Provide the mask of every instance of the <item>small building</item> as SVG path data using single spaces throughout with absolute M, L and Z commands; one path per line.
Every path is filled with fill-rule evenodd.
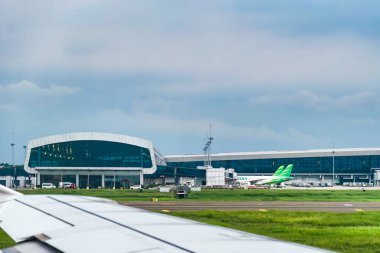
M 2 166 L 0 169 L 0 184 L 7 187 L 30 187 L 32 183 L 33 185 L 34 179 L 33 175 L 32 175 L 28 173 L 24 170 L 23 166 L 17 165 L 19 166 L 13 166 L 9 165 L 7 166 Z

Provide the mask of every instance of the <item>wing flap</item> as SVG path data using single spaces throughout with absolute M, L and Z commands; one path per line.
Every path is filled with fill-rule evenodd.
M 60 229 L 70 227 L 70 225 L 62 220 L 58 219 L 39 210 L 35 208 L 29 206 L 18 200 L 14 200 L 8 202 L 2 210 L 0 214 L 0 226 L 14 241 L 19 242 L 23 241 L 37 234 L 41 234 L 47 231 L 52 230 Z

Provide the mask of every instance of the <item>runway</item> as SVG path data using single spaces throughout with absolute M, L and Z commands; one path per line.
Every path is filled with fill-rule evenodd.
M 132 202 L 123 202 L 120 204 L 152 211 L 185 211 L 208 210 L 254 210 L 258 211 L 277 210 L 319 211 L 334 212 L 345 212 L 368 211 L 380 211 L 380 202 L 298 202 L 276 201 L 201 201 L 188 201 L 173 201 L 151 202 L 144 201 Z

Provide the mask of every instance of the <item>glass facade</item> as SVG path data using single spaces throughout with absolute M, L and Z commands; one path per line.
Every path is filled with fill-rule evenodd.
M 32 149 L 30 154 L 29 167 L 33 168 L 36 167 L 133 167 L 152 168 L 152 159 L 150 155 L 149 149 L 127 144 L 107 141 L 87 140 L 81 140 L 79 141 L 75 141 L 56 143 L 37 147 Z
M 139 172 L 134 171 L 122 172 L 115 172 L 112 176 L 112 172 L 106 172 L 111 174 L 104 174 L 104 186 L 102 186 L 102 175 L 100 171 L 98 175 L 97 172 L 90 172 L 93 174 L 83 174 L 85 172 L 77 171 L 72 173 L 81 173 L 81 174 L 77 174 L 78 178 L 78 183 L 76 180 L 76 174 L 62 174 L 67 172 L 59 171 L 54 174 L 41 174 L 40 177 L 41 184 L 44 183 L 53 183 L 57 188 L 60 182 L 70 182 L 75 184 L 79 188 L 98 188 L 102 187 L 107 188 L 128 188 L 133 185 L 140 185 L 140 177 Z M 48 173 L 52 173 L 51 169 Z
M 293 173 L 322 173 L 320 174 L 332 173 L 333 163 L 333 157 L 331 156 L 323 157 L 288 158 L 262 159 L 232 160 L 224 160 L 212 161 L 212 166 L 215 167 L 233 168 L 238 173 L 272 173 L 281 165 L 294 164 Z M 368 174 L 372 173 L 371 168 L 380 168 L 380 156 L 372 155 L 366 156 L 334 156 L 334 163 L 335 173 L 349 174 L 354 173 L 362 173 Z M 185 162 L 167 162 L 168 166 L 195 168 L 198 166 L 203 166 L 204 162 L 203 161 Z
M 179 177 L 196 177 L 205 178 L 206 176 L 206 171 L 201 169 L 189 168 L 174 167 L 166 166 L 162 166 L 158 165 L 156 170 L 155 173 L 151 174 L 144 175 L 145 178 L 174 177 L 174 176 Z
M 70 182 L 76 184 L 75 175 L 40 175 L 41 184 L 44 183 L 52 183 L 57 187 L 59 186 L 59 182 Z
M 135 174 L 137 175 L 128 175 L 130 176 L 125 175 L 105 176 L 105 188 L 128 188 L 134 185 L 139 185 L 139 175 Z

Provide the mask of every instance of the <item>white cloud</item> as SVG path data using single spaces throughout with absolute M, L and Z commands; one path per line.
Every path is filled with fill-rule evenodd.
M 72 94 L 79 92 L 80 88 L 76 87 L 72 87 L 54 84 L 47 87 L 43 87 L 29 81 L 24 80 L 17 83 L 12 83 L 1 85 L 0 83 L 0 96 L 3 98 L 0 102 L 0 113 L 24 113 L 29 114 L 30 109 L 34 108 L 33 113 L 36 113 L 37 108 L 44 108 L 50 110 L 48 105 L 54 101 L 59 97 L 65 97 Z M 28 115 L 24 115 L 20 117 L 25 117 Z
M 358 93 L 351 95 L 339 97 L 335 102 L 335 106 L 342 108 L 345 108 L 351 106 L 357 106 L 365 104 L 367 105 L 371 105 L 376 103 L 377 102 L 377 98 L 373 92 L 360 92 L 362 93 Z
M 301 105 L 308 108 L 313 108 L 319 110 L 341 109 L 346 110 L 349 108 L 354 108 L 360 106 L 372 107 L 378 104 L 377 102 L 376 95 L 372 92 L 364 91 L 366 92 L 360 92 L 348 95 L 342 95 L 334 97 L 325 94 L 321 94 L 308 90 L 304 90 L 294 93 L 288 93 L 278 92 L 252 98 L 250 100 L 251 104 L 264 105 L 268 105 L 272 104 L 277 105 Z
M 210 123 L 213 125 L 213 134 L 219 139 L 229 140 L 235 142 L 238 140 L 245 142 L 266 141 L 288 144 L 292 146 L 296 144 L 304 146 L 321 144 L 321 141 L 310 135 L 302 132 L 294 128 L 289 127 L 279 131 L 264 126 L 260 127 L 242 126 L 236 126 L 222 121 L 218 119 L 189 119 L 185 117 L 181 118 L 175 118 L 168 115 L 161 115 L 150 113 L 127 113 L 117 108 L 112 110 L 105 110 L 85 118 L 79 124 L 85 127 L 87 126 L 91 127 L 95 126 L 98 129 L 107 129 L 107 131 L 122 132 L 157 133 L 159 130 L 159 135 L 176 136 L 191 136 L 191 138 L 196 138 L 203 139 Z
M 78 87 L 72 87 L 53 84 L 48 87 L 45 88 L 38 85 L 34 83 L 24 80 L 17 83 L 13 83 L 2 85 L 0 85 L 0 94 L 9 94 L 13 95 L 24 94 L 33 95 L 56 96 L 60 96 L 69 95 L 77 92 L 81 89 Z
M 40 5 L 34 4 L 33 8 L 36 12 L 18 10 L 12 19 L 4 21 L 4 26 L 15 23 L 15 31 L 7 35 L 8 39 L 4 43 L 10 47 L 1 57 L 0 67 L 4 69 L 35 69 L 44 71 L 54 69 L 91 73 L 98 72 L 111 74 L 118 73 L 154 73 L 170 76 L 186 76 L 199 81 L 181 82 L 173 84 L 170 80 L 168 86 L 160 85 L 160 89 L 181 93 L 220 90 L 229 90 L 244 87 L 253 88 L 259 85 L 304 86 L 333 86 L 360 85 L 374 83 L 380 80 L 380 47 L 377 41 L 348 33 L 318 34 L 285 34 L 277 31 L 243 27 L 239 26 L 239 17 L 218 11 L 210 7 L 179 19 L 185 27 L 170 26 L 163 12 L 153 13 L 149 5 L 132 2 L 115 4 L 106 6 L 99 2 L 91 4 L 62 4 L 55 2 L 47 12 L 39 12 Z M 27 15 L 28 24 L 16 20 Z M 258 14 L 262 20 L 263 13 L 252 13 L 252 20 Z M 151 18 L 143 15 L 153 14 Z M 75 19 L 75 24 L 69 20 Z
M 4 116 L 3 133 L 16 125 L 21 127 L 28 121 L 29 137 L 36 137 L 52 132 L 88 131 L 92 130 L 125 133 L 143 137 L 168 136 L 190 142 L 196 139 L 203 139 L 209 123 L 213 123 L 215 135 L 225 140 L 223 149 L 227 151 L 233 144 L 239 152 L 240 144 L 252 145 L 259 149 L 267 143 L 266 147 L 275 147 L 277 142 L 285 143 L 280 147 L 316 147 L 329 134 L 328 130 L 338 128 L 346 122 L 345 128 L 330 134 L 356 144 L 348 132 L 359 124 L 366 124 L 372 128 L 361 129 L 368 135 L 363 141 L 375 143 L 376 123 L 373 107 L 379 109 L 377 84 L 380 78 L 380 46 L 376 34 L 340 32 L 335 29 L 317 32 L 294 29 L 290 31 L 283 25 L 272 30 L 267 24 L 288 21 L 287 13 L 258 10 L 244 11 L 218 6 L 218 2 L 204 3 L 190 2 L 177 4 L 173 2 L 113 1 L 109 3 L 88 0 L 52 1 L 14 1 L 0 2 L 0 76 L 29 80 L 0 85 L 0 113 Z M 59 80 L 78 80 L 88 92 L 72 96 L 80 91 L 80 87 L 64 85 Z M 258 111 L 246 106 L 246 98 L 254 94 L 266 94 L 250 99 Z M 271 104 L 283 106 L 283 116 L 272 110 Z M 324 111 L 319 113 L 305 115 L 303 108 Z M 178 143 L 172 147 L 184 147 L 188 143 Z M 360 112 L 363 121 L 351 111 Z M 279 129 L 279 121 L 285 128 Z
M 204 91 L 219 88 L 235 89 L 241 87 L 250 87 L 267 85 L 304 86 L 339 86 L 365 84 L 380 81 L 380 76 L 377 70 L 380 66 L 380 47 L 375 43 L 348 35 L 338 35 L 321 38 L 286 37 L 264 33 L 260 31 L 212 31 L 208 34 L 192 34 L 192 37 L 185 37 L 174 34 L 157 35 L 149 27 L 143 37 L 133 29 L 121 36 L 120 31 L 105 31 L 106 37 L 115 38 L 97 49 L 89 55 L 63 53 L 62 68 L 73 68 L 87 71 L 124 72 L 148 72 L 169 75 L 182 75 L 205 81 L 196 84 L 176 83 L 175 85 L 181 87 L 178 91 L 184 93 L 195 90 Z M 46 63 L 56 64 L 56 59 L 62 55 L 52 56 L 46 59 Z M 79 38 L 73 38 L 74 44 Z M 62 51 L 57 47 L 57 53 Z M 166 90 L 172 89 L 173 85 Z

